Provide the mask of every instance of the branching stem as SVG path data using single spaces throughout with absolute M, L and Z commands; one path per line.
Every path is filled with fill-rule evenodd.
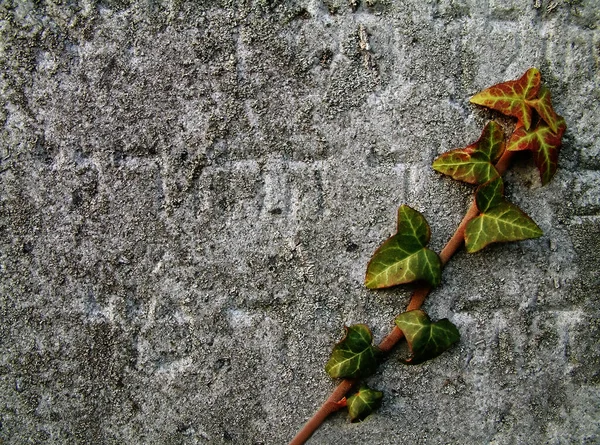
M 303 445 L 330 414 L 341 409 L 346 404 L 340 403 L 347 393 L 357 381 L 357 379 L 343 379 L 320 408 L 291 441 L 289 445 Z M 465 229 L 468 223 L 479 214 L 475 202 L 473 201 L 454 234 L 441 251 L 439 255 L 443 267 L 463 245 Z M 404 336 L 402 331 L 395 325 L 391 332 L 382 340 L 378 346 L 384 353 L 390 352 L 393 348 Z M 407 307 L 406 311 L 420 309 L 431 289 L 427 286 L 414 291 Z M 501 176 L 508 168 L 513 156 L 513 152 L 505 151 L 495 166 Z

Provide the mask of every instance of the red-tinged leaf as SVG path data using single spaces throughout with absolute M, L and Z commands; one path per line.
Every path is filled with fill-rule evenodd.
M 366 377 L 372 374 L 377 368 L 381 354 L 381 350 L 372 344 L 372 335 L 367 325 L 362 324 L 358 324 L 348 327 L 344 327 L 346 335 L 339 343 L 335 345 L 330 358 L 325 367 L 326 372 L 333 378 L 351 378 Z
M 349 414 L 351 421 L 362 420 L 369 415 L 380 405 L 383 394 L 382 392 L 370 389 L 366 386 L 361 386 L 358 392 L 347 399 L 347 405 Z
M 540 88 L 541 80 L 541 73 L 535 68 L 530 68 L 520 79 L 506 82 L 495 85 L 486 89 L 472 97 L 470 101 L 475 104 L 481 105 L 498 111 L 506 115 L 518 118 L 518 125 L 523 126 L 527 129 L 531 128 L 532 118 L 532 112 L 531 107 L 528 101 L 535 99 Z
M 476 204 L 480 214 L 467 224 L 465 232 L 465 245 L 468 253 L 473 253 L 479 251 L 491 243 L 516 241 L 540 237 L 543 233 L 533 220 L 515 205 L 505 200 L 503 194 L 503 185 L 502 178 L 498 177 L 480 186 L 476 192 Z
M 454 179 L 473 184 L 481 184 L 499 175 L 493 164 L 498 160 L 504 151 L 504 133 L 502 127 L 494 121 L 487 124 L 478 140 L 465 148 L 455 149 L 445 153 L 438 157 L 433 163 L 434 170 L 450 176 Z
M 398 208 L 398 220 L 397 233 L 385 241 L 376 251 L 368 264 L 365 280 L 366 287 L 372 289 L 384 288 L 420 280 L 424 280 L 434 287 L 438 285 L 441 279 L 441 263 L 437 254 L 426 247 L 430 238 L 430 229 L 424 217 L 418 212 L 408 206 L 404 205 Z
M 561 118 L 554 110 L 551 101 L 550 91 L 546 87 L 542 85 L 539 91 L 538 99 L 528 100 L 527 103 L 533 107 L 548 126 L 549 126 L 553 133 L 558 133 Z
M 546 185 L 553 177 L 557 169 L 558 161 L 558 157 L 563 135 L 566 129 L 566 123 L 562 117 L 558 116 L 557 123 L 558 132 L 553 132 L 551 128 L 542 121 L 535 128 L 528 131 L 523 127 L 518 128 L 512 135 L 506 148 L 510 151 L 530 150 L 533 154 L 534 161 L 540 173 L 542 185 Z

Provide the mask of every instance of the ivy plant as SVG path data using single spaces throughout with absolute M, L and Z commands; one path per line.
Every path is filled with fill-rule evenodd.
M 363 379 L 373 374 L 384 357 L 402 338 L 406 338 L 411 356 L 400 361 L 414 366 L 438 357 L 460 340 L 459 329 L 447 319 L 431 321 L 428 315 L 420 309 L 429 291 L 440 284 L 443 267 L 463 244 L 468 253 L 479 252 L 491 244 L 539 238 L 543 233 L 539 226 L 524 212 L 505 198 L 502 175 L 510 165 L 514 152 L 531 150 L 543 186 L 549 182 L 557 170 L 559 149 L 566 126 L 564 119 L 554 111 L 549 90 L 542 84 L 540 70 L 531 67 L 521 78 L 492 86 L 471 97 L 471 103 L 491 109 L 516 120 L 513 131 L 509 131 L 498 122 L 492 121 L 485 126 L 478 140 L 467 146 L 451 150 L 435 159 L 432 166 L 435 171 L 455 179 L 475 186 L 474 201 L 454 234 L 439 254 L 429 249 L 430 227 L 423 215 L 407 205 L 400 206 L 397 213 L 397 231 L 377 248 L 366 267 L 365 286 L 369 289 L 380 289 L 415 282 L 423 284 L 413 294 L 406 311 L 395 318 L 395 328 L 377 345 L 373 344 L 373 338 L 369 327 L 361 324 L 345 327 L 346 335 L 334 348 L 324 370 L 332 377 L 343 379 L 327 400 L 289 444 L 303 444 L 331 413 L 347 407 L 351 421 L 362 420 L 373 412 L 380 404 L 384 394 L 361 383 L 358 390 L 347 398 L 347 394 Z

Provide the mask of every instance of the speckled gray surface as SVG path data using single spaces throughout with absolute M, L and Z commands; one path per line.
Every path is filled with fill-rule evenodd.
M 600 444 L 600 350 L 598 254 L 600 247 L 599 1 L 450 1 L 319 0 L 277 1 L 92 0 L 77 2 L 6 0 L 0 2 L 0 158 L 0 444 L 279 444 L 288 442 L 335 386 L 322 369 L 344 323 L 368 323 L 380 340 L 409 299 L 409 288 L 372 293 L 361 285 L 367 260 L 376 247 L 394 230 L 396 206 L 408 204 L 424 213 L 433 228 L 432 247 L 439 250 L 452 233 L 470 201 L 470 188 L 434 174 L 429 164 L 440 153 L 476 140 L 489 114 L 468 104 L 469 96 L 492 84 L 518 77 L 532 65 L 540 68 L 557 110 L 568 123 L 557 176 L 543 189 L 530 160 L 508 172 L 507 195 L 533 217 L 546 234 L 540 239 L 492 247 L 476 255 L 457 254 L 444 272 L 442 285 L 425 304 L 433 318 L 449 317 L 463 333 L 460 344 L 437 360 L 413 368 L 399 365 L 396 351 L 368 383 L 385 392 L 382 408 L 361 424 L 350 424 L 341 413 L 331 417 L 311 439 L 312 444 Z

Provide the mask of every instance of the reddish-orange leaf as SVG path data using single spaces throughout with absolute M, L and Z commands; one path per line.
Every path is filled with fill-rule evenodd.
M 505 146 L 504 141 L 504 133 L 502 127 L 493 121 L 486 125 L 479 139 L 474 143 L 464 148 L 455 149 L 445 153 L 438 157 L 433 163 L 433 168 L 439 172 L 448 175 L 457 180 L 473 184 L 482 184 L 497 176 L 498 173 L 493 164 L 498 160 L 504 151 Z
M 534 161 L 540 172 L 541 181 L 543 185 L 547 184 L 552 178 L 556 172 L 559 152 L 563 135 L 566 129 L 566 123 L 562 117 L 557 116 L 556 124 L 557 126 L 557 132 L 553 132 L 549 125 L 541 120 L 535 128 L 528 131 L 523 127 L 517 128 L 511 137 L 508 144 L 507 150 L 512 151 L 530 150 L 533 153 Z
M 535 109 L 541 117 L 554 133 L 558 133 L 558 129 L 560 116 L 557 115 L 552 106 L 550 92 L 543 84 L 540 88 L 538 98 L 532 100 L 528 100 L 527 103 Z
M 535 99 L 540 88 L 541 79 L 541 75 L 538 69 L 534 68 L 530 68 L 520 79 L 506 82 L 495 85 L 482 91 L 471 98 L 472 103 L 488 107 L 501 112 L 506 115 L 518 118 L 518 126 L 522 126 L 529 131 L 532 121 L 532 110 L 528 101 Z

